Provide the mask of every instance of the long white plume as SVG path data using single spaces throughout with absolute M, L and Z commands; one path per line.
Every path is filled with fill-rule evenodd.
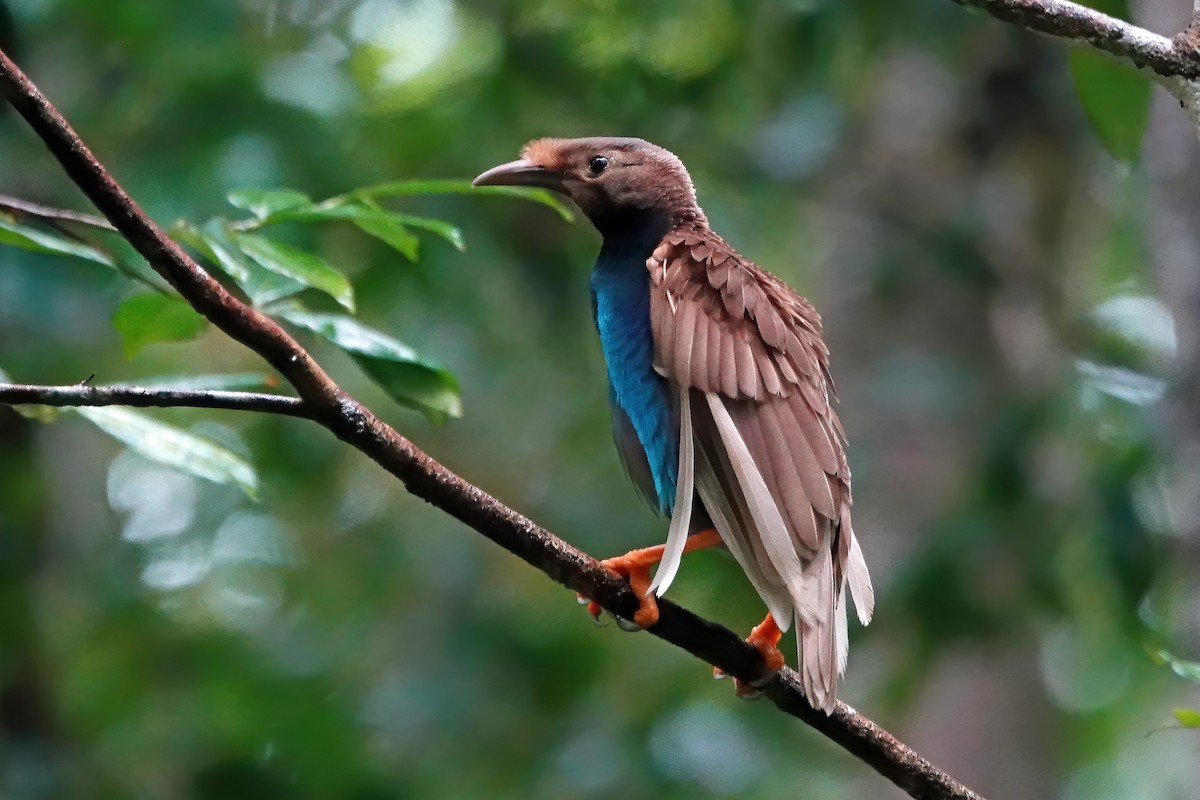
M 690 391 L 685 385 L 679 392 L 679 457 L 675 497 L 669 530 L 661 562 L 648 590 L 661 596 L 666 592 L 678 572 L 689 532 L 694 495 L 695 471 L 694 455 L 695 447 L 690 402 Z

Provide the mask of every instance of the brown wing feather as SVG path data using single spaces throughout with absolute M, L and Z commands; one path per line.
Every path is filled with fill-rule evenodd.
M 668 380 L 720 398 L 785 524 L 801 566 L 803 589 L 798 597 L 793 579 L 774 568 L 761 538 L 770 532 L 756 530 L 750 511 L 755 499 L 730 468 L 730 457 L 710 415 L 696 414 L 696 435 L 712 474 L 696 484 L 724 506 L 724 516 L 737 531 L 720 531 L 725 538 L 736 537 L 740 561 L 772 610 L 789 601 L 799 620 L 802 671 L 813 702 L 830 707 L 844 642 L 838 641 L 835 606 L 847 574 L 861 617 L 870 615 L 870 586 L 858 547 L 852 543 L 850 477 L 843 447 L 844 433 L 830 402 L 833 389 L 819 315 L 809 303 L 776 278 L 744 258 L 705 227 L 670 233 L 646 263 L 651 277 L 651 318 L 657 368 Z M 792 621 L 776 619 L 784 628 Z

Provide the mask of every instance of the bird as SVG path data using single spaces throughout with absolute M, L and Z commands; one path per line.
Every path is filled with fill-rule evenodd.
M 846 436 L 833 405 L 835 397 L 820 315 L 808 300 L 742 254 L 711 229 L 684 163 L 668 150 L 636 137 L 539 138 L 524 145 L 518 159 L 487 170 L 474 179 L 474 186 L 531 186 L 551 190 L 571 199 L 602 236 L 602 244 L 590 278 L 593 314 L 607 371 L 614 442 L 627 473 L 645 499 L 670 520 L 664 545 L 637 549 L 600 562 L 626 579 L 640 600 L 632 621 L 644 629 L 658 622 L 657 599 L 673 584 L 685 552 L 722 545 L 732 554 L 767 607 L 767 615 L 746 640 L 761 653 L 769 676 L 783 668 L 786 660 L 778 648 L 783 632 L 796 627 L 797 667 L 805 697 L 813 707 L 831 714 L 848 654 L 846 587 L 864 626 L 873 614 L 874 594 L 865 559 L 851 525 L 851 477 L 845 452 Z

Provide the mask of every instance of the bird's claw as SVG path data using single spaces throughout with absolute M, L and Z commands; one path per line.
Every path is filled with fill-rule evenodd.
M 580 605 L 585 605 L 596 627 L 606 627 L 608 623 L 602 620 L 602 615 L 605 611 L 599 604 L 580 595 L 577 599 Z M 627 632 L 635 632 L 645 629 L 637 621 L 629 619 L 613 614 L 612 617 L 620 629 Z
M 786 661 L 777 646 L 782 635 L 772 616 L 768 615 L 766 619 L 752 630 L 746 641 L 760 653 L 766 673 L 757 680 L 750 682 L 734 677 L 735 691 L 738 697 L 749 700 L 754 700 L 761 696 L 763 689 L 785 665 Z M 719 667 L 713 666 L 713 679 L 723 679 L 729 675 Z
M 577 594 L 577 601 L 579 605 L 586 606 L 587 612 L 592 618 L 598 627 L 603 627 L 606 623 L 601 623 L 601 616 L 604 610 L 598 603 L 588 598 L 581 594 Z
M 762 696 L 762 687 L 774 677 L 775 673 L 771 672 L 768 676 L 761 680 L 753 683 L 747 682 L 735 677 L 734 682 L 735 692 L 738 697 L 747 700 L 755 700 Z M 724 680 L 730 675 L 718 667 L 713 667 L 713 678 L 716 680 Z
M 639 607 L 630 620 L 613 615 L 622 630 L 633 632 L 651 627 L 657 623 L 659 615 L 656 599 L 649 590 L 650 580 L 650 565 L 634 556 L 640 551 L 634 551 L 628 555 L 603 560 L 601 564 L 627 580 L 632 590 L 639 597 Z M 598 603 L 578 594 L 577 599 L 581 605 L 586 605 L 588 612 L 598 624 L 600 617 L 604 610 Z
M 614 615 L 614 619 L 618 627 L 622 630 L 628 632 L 635 632 L 643 630 L 643 627 L 635 621 Z

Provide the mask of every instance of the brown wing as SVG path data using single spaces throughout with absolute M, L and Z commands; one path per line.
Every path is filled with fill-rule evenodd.
M 832 387 L 819 316 L 812 306 L 778 279 L 742 257 L 711 231 L 698 228 L 669 234 L 647 262 L 651 278 L 651 319 L 657 368 L 673 385 L 691 390 L 691 420 L 695 444 L 695 486 L 727 546 L 739 562 L 783 629 L 797 619 L 801 671 L 809 698 L 819 707 L 832 708 L 836 679 L 845 661 L 845 612 L 842 586 L 847 579 L 862 621 L 869 619 L 873 602 L 869 578 L 850 525 L 850 476 L 843 448 L 844 434 L 830 402 Z

